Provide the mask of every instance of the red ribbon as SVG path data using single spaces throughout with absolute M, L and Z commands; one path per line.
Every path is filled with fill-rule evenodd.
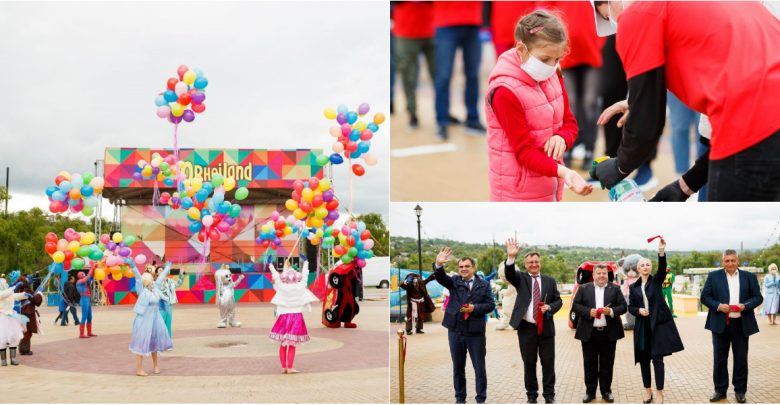
M 661 235 L 657 235 L 647 239 L 647 243 L 651 243 L 654 240 L 659 238 L 663 238 L 662 237 Z
M 464 312 L 464 320 L 467 320 L 469 317 L 470 313 L 468 312 Z M 468 308 L 469 304 L 464 304 L 463 303 L 462 308 Z
M 598 308 L 597 310 L 596 319 L 601 319 L 601 317 L 603 313 L 603 308 Z
M 544 315 L 541 310 L 541 308 L 545 305 L 544 302 L 540 301 L 538 305 L 539 309 L 536 319 L 537 329 L 537 335 L 541 335 L 542 333 L 543 326 L 544 320 Z
M 741 312 L 740 309 L 741 308 L 737 305 L 729 305 L 730 310 L 733 312 Z M 726 325 L 728 326 L 730 323 L 730 318 L 729 314 L 726 314 Z

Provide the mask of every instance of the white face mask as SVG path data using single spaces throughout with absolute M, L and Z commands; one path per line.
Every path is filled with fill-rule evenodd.
M 557 66 L 551 66 L 543 62 L 529 53 L 529 56 L 527 61 L 521 65 L 521 69 L 528 73 L 533 79 L 540 82 L 549 79 L 555 72 Z

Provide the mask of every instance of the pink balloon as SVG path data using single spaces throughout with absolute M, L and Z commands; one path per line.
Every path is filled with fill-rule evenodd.
M 216 227 L 220 232 L 228 232 L 230 229 L 230 225 L 228 222 L 224 221 L 223 221 L 219 223 L 218 223 Z
M 100 237 L 100 241 L 104 244 L 108 244 L 109 240 L 110 242 L 109 235 L 107 234 L 102 234 Z
M 134 260 L 137 265 L 143 265 L 147 260 L 146 256 L 144 254 L 140 254 L 136 256 Z
M 164 119 L 168 117 L 171 111 L 169 106 L 162 106 L 158 108 L 156 113 L 158 117 Z
M 374 245 L 374 241 L 371 239 L 369 239 L 364 241 L 363 246 L 365 250 L 371 250 Z

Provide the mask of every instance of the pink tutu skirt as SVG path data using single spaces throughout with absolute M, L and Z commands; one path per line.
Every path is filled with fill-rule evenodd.
M 279 316 L 276 321 L 269 335 L 269 339 L 276 341 L 283 345 L 289 345 L 294 346 L 308 342 L 310 339 L 302 313 L 287 313 Z
M 4 349 L 7 347 L 16 347 L 23 337 L 25 329 L 26 329 L 27 317 L 17 314 L 9 315 L 4 313 L 0 313 L 0 349 Z

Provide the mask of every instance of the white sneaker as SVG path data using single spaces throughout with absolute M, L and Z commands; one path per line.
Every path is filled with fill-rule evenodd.
M 575 148 L 571 150 L 571 158 L 575 160 L 581 160 L 585 157 L 586 153 L 586 150 L 584 144 L 580 144 L 575 147 Z

